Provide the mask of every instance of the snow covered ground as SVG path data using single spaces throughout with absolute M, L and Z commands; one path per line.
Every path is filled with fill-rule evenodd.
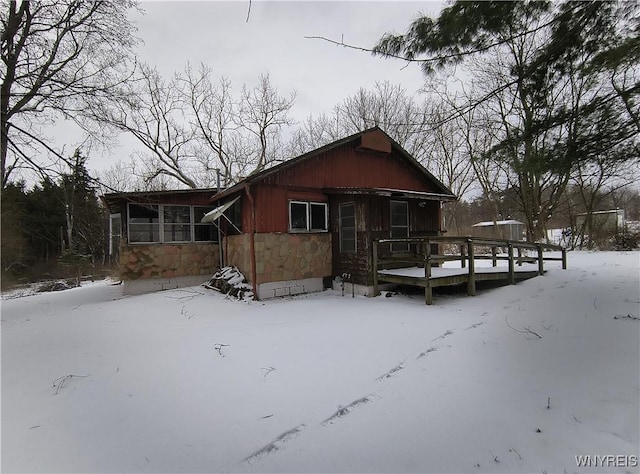
M 435 294 L 434 306 L 425 306 L 421 295 L 366 298 L 331 292 L 263 302 L 237 302 L 202 287 L 123 298 L 120 287 L 101 281 L 72 290 L 2 300 L 2 472 L 538 472 L 638 472 L 640 373 L 640 253 L 570 253 L 568 271 L 549 263 L 547 275 L 509 286 L 481 290 L 476 298 L 458 294 Z M 592 456 L 580 460 L 592 467 L 578 467 L 575 456 Z

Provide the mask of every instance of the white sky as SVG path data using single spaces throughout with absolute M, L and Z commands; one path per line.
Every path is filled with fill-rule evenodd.
M 411 94 L 423 86 L 424 77 L 418 65 L 375 57 L 368 53 L 333 45 L 325 41 L 305 38 L 305 36 L 321 36 L 368 48 L 372 48 L 385 32 L 404 33 L 410 22 L 421 13 L 436 15 L 442 7 L 442 2 L 327 2 L 270 2 L 253 0 L 248 21 L 249 0 L 228 2 L 204 1 L 150 1 L 140 3 L 145 15 L 135 14 L 132 18 L 138 27 L 137 35 L 145 42 L 138 47 L 138 60 L 156 66 L 167 78 L 190 62 L 195 67 L 202 61 L 213 69 L 215 77 L 226 76 L 231 82 L 233 91 L 238 92 L 245 83 L 251 88 L 261 73 L 269 72 L 272 84 L 285 96 L 296 90 L 296 101 L 291 113 L 295 120 L 301 121 L 311 114 L 329 113 L 334 105 L 353 94 L 361 87 L 370 88 L 378 81 L 388 80 L 394 84 L 400 84 Z M 95 155 L 89 166 L 94 169 L 108 168 L 120 160 L 127 161 L 135 143 L 121 135 L 121 146 L 101 157 Z

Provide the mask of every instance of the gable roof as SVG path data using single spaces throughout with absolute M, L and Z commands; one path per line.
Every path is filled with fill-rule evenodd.
M 391 145 L 391 151 L 393 151 L 413 168 L 425 179 L 434 185 L 438 192 L 446 199 L 457 199 L 453 192 L 448 188 L 396 142 L 385 132 L 380 128 L 376 126 L 349 136 L 326 145 L 262 171 L 252 173 L 247 177 L 234 185 L 216 194 L 212 197 L 212 201 L 217 201 L 242 190 L 246 185 L 250 185 L 264 180 L 268 177 L 287 169 L 297 166 L 303 162 L 334 149 L 349 143 L 355 142 L 375 132 L 382 133 Z

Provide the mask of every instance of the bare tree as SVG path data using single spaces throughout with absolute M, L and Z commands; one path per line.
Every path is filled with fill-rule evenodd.
M 25 169 L 47 172 L 52 169 L 52 163 L 42 158 L 53 154 L 53 161 L 65 160 L 63 154 L 55 150 L 51 140 L 42 132 L 42 126 L 63 118 L 74 120 L 78 125 L 86 127 L 85 112 L 97 103 L 115 99 L 118 89 L 129 76 L 132 59 L 131 50 L 137 41 L 133 34 L 134 29 L 128 18 L 129 10 L 136 7 L 136 2 L 128 0 L 80 2 L 72 0 L 43 0 L 35 2 L 11 0 L 2 4 L 0 15 L 2 26 L 1 42 L 2 80 L 0 87 L 0 177 L 3 190 L 16 170 Z
M 199 162 L 201 173 L 207 176 L 215 176 L 217 170 L 221 171 L 224 183 L 232 182 L 237 172 L 237 160 L 242 158 L 236 154 L 236 145 L 240 127 L 237 123 L 238 105 L 231 93 L 231 82 L 223 76 L 215 85 L 211 80 L 212 69 L 202 63 L 196 73 L 188 64 L 183 75 L 178 75 L 176 79 L 177 89 L 188 109 L 196 141 L 195 159 Z
M 139 158 L 146 162 L 147 172 L 144 180 L 150 182 L 163 175 L 172 178 L 183 185 L 192 188 L 199 187 L 193 172 L 193 143 L 195 138 L 185 113 L 183 100 L 177 88 L 180 84 L 176 77 L 168 82 L 164 80 L 156 69 L 142 63 L 135 81 L 131 81 L 129 85 L 128 98 L 127 102 L 117 102 L 96 112 L 102 121 L 122 131 L 130 133 L 143 146 L 144 152 L 139 154 Z
M 269 163 L 275 159 L 273 145 L 282 127 L 291 125 L 294 121 L 287 115 L 295 102 L 295 91 L 287 98 L 279 95 L 277 88 L 271 84 L 269 73 L 259 75 L 258 84 L 250 90 L 245 84 L 242 91 L 239 121 L 240 125 L 257 139 L 258 144 L 256 153 L 255 166 L 256 171 L 264 169 Z

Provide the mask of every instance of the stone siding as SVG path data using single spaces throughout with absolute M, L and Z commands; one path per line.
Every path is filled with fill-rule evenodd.
M 296 280 L 331 276 L 332 272 L 331 243 L 331 233 L 305 234 L 273 233 L 258 233 L 254 235 L 255 241 L 257 284 L 280 281 Z M 247 279 L 251 281 L 251 251 L 249 234 L 225 237 L 225 248 L 226 252 L 225 265 L 236 265 Z
M 218 244 L 205 243 L 207 244 L 140 244 L 132 245 L 122 244 L 120 250 L 120 276 L 124 281 L 155 278 L 174 278 L 178 277 L 213 274 L 219 266 L 219 249 Z
M 241 234 L 224 237 L 224 243 L 223 252 L 226 252 L 224 259 L 225 265 L 232 265 L 237 267 L 244 275 L 248 282 L 251 280 L 251 259 L 250 234 Z
M 303 234 L 275 233 L 261 233 L 255 235 L 257 283 L 261 283 L 332 276 L 331 233 Z

